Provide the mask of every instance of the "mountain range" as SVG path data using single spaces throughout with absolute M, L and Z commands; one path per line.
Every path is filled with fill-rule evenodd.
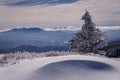
M 60 32 L 58 29 L 57 31 L 54 30 L 54 31 L 47 31 L 40 28 L 15 28 L 15 29 L 12 29 L 4 32 L 0 32 L 0 51 L 1 53 L 4 52 L 4 51 L 7 52 L 8 51 L 8 52 L 11 51 L 14 52 L 14 51 L 26 51 L 29 48 L 28 52 L 30 49 L 33 48 L 33 51 L 32 52 L 34 52 L 34 51 L 37 52 L 37 50 L 36 49 L 42 49 L 43 51 L 57 50 L 57 48 L 59 48 L 58 50 L 62 51 L 62 50 L 64 50 L 65 47 L 65 50 L 70 50 L 66 46 L 68 45 L 68 41 L 73 37 L 74 34 L 79 30 L 74 30 L 74 31 L 70 30 L 67 31 L 67 30 L 61 30 Z M 105 30 L 105 32 L 106 33 L 104 37 L 108 42 L 115 41 L 115 40 L 120 40 L 120 36 L 119 35 L 120 34 L 120 30 Z M 49 48 L 48 50 L 44 50 L 42 48 L 46 48 L 46 47 Z M 43 52 L 38 50 L 38 52 Z M 57 48 L 53 48 L 53 47 L 57 47 Z M 52 47 L 51 49 L 50 46 Z M 24 47 L 24 49 L 22 47 Z M 36 49 L 34 49 L 35 47 Z M 22 48 L 23 50 L 21 50 Z M 28 46 L 30 46 L 28 47 Z M 26 49 L 26 48 L 28 48 Z M 60 49 L 60 48 L 62 48 Z M 37 47 L 37 48 L 36 48 Z M 53 49 L 52 48 L 53 48 Z M 19 49 L 20 49 L 20 50 Z

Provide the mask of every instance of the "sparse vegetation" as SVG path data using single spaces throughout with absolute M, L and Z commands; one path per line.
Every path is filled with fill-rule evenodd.
M 50 51 L 48 52 L 40 53 L 36 53 L 22 52 L 23 53 L 19 52 L 7 54 L 5 54 L 1 57 L 0 58 L 0 68 L 1 66 L 5 66 L 8 65 L 6 66 L 10 65 L 15 64 L 21 60 L 27 59 L 31 59 L 31 60 L 35 58 L 49 57 L 57 56 L 70 55 L 80 55 L 78 53 L 70 52 L 58 52 L 54 51 Z

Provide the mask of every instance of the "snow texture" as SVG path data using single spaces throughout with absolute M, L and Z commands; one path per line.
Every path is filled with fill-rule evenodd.
M 8 67 L 4 67 L 0 68 L 0 79 L 3 80 L 120 80 L 120 63 L 117 61 L 116 61 L 109 59 L 96 57 L 90 56 L 71 55 L 67 56 L 63 56 L 43 58 L 36 58 L 33 60 L 29 60 L 27 59 L 19 62 L 19 64 L 16 64 Z

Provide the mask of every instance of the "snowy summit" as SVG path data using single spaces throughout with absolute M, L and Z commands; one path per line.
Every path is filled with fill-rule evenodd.
M 69 55 L 71 56 L 61 56 L 55 57 L 41 58 L 37 58 L 33 60 L 24 60 L 24 61 L 14 65 L 8 67 L 0 68 L 0 79 L 3 80 L 119 80 L 120 78 L 120 63 L 116 61 L 109 59 L 96 57 L 90 56 Z

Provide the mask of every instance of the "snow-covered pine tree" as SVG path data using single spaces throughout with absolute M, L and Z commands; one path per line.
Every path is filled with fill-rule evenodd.
M 95 52 L 100 48 L 102 48 L 107 45 L 107 43 L 104 39 L 103 37 L 104 33 L 102 31 L 95 27 L 95 25 L 92 20 L 91 16 L 87 10 L 86 11 L 85 13 L 82 17 L 83 22 L 84 20 L 84 24 L 82 25 L 82 29 L 77 33 L 73 36 L 72 40 L 70 40 L 69 45 L 70 48 L 74 51 L 80 52 L 83 53 Z

